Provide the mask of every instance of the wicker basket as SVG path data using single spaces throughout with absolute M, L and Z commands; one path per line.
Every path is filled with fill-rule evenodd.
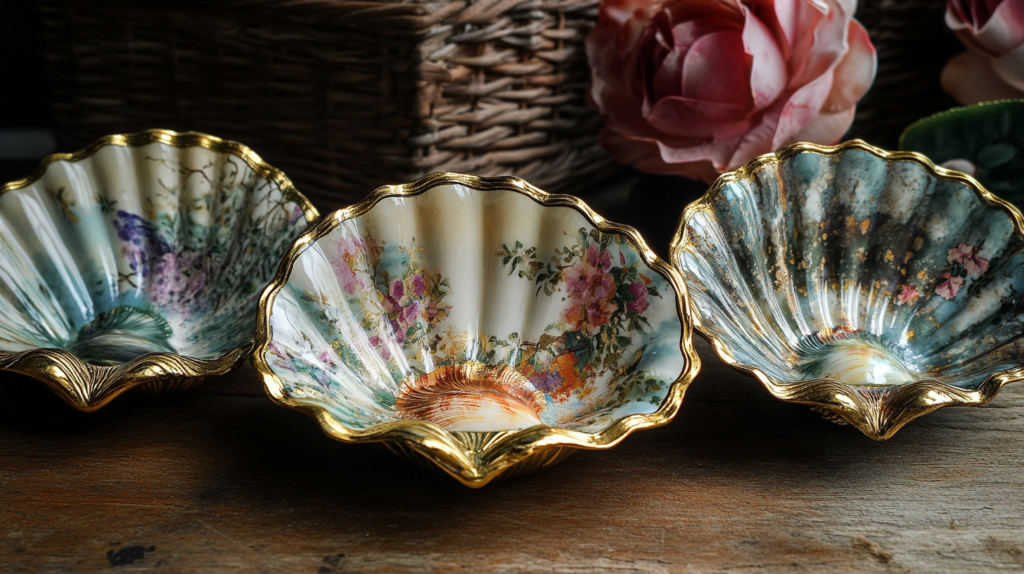
M 62 148 L 75 149 L 103 134 L 157 127 L 207 132 L 252 146 L 270 163 L 285 171 L 301 190 L 325 209 L 349 204 L 381 184 L 407 182 L 431 172 L 449 170 L 481 175 L 514 174 L 548 190 L 575 192 L 616 168 L 597 142 L 601 122 L 584 98 L 589 76 L 582 40 L 596 21 L 598 0 L 448 0 L 428 1 L 272 0 L 194 1 L 98 0 L 79 2 L 49 0 L 40 6 L 51 81 L 52 119 Z
M 875 83 L 859 104 L 856 118 L 849 135 L 887 149 L 896 149 L 899 136 L 905 128 L 919 119 L 957 105 L 956 101 L 942 90 L 940 82 L 941 71 L 951 57 L 966 50 L 944 23 L 944 16 L 947 0 L 860 0 L 856 17 L 865 26 L 877 50 L 879 67 Z

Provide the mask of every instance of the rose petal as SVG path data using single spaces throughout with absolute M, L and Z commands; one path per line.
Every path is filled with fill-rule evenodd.
M 823 111 L 819 114 L 799 132 L 793 135 L 784 145 L 800 142 L 808 142 L 829 145 L 833 145 L 839 142 L 847 131 L 854 120 L 856 107 L 852 106 L 844 110 L 836 112 L 829 112 Z
M 700 38 L 691 46 L 684 59 L 682 79 L 682 96 L 692 99 L 743 106 L 748 106 L 748 72 L 750 63 L 744 50 L 743 33 L 734 31 L 725 31 L 708 34 Z
M 877 68 L 877 56 L 866 30 L 855 20 L 851 20 L 848 29 L 849 51 L 834 70 L 832 88 L 822 110 L 829 112 L 840 112 L 852 107 L 863 97 L 874 81 Z
M 719 173 L 723 172 L 733 167 L 729 160 L 734 156 L 734 151 L 745 136 L 740 135 L 733 138 L 722 140 L 715 140 L 695 143 L 685 146 L 676 146 L 664 141 L 656 141 L 662 161 L 668 164 L 678 164 L 709 161 Z
M 1019 46 L 1000 57 L 990 60 L 990 63 L 995 72 L 1009 85 L 1018 90 L 1024 90 L 1024 46 Z
M 747 106 L 715 102 L 701 101 L 678 97 L 668 97 L 662 99 L 649 109 L 644 109 L 644 117 L 649 124 L 667 135 L 676 137 L 705 139 L 710 138 L 723 139 L 739 135 L 749 127 L 750 122 L 746 117 Z
M 945 17 L 947 26 L 958 34 L 965 44 L 994 56 L 999 56 L 1024 43 L 1024 0 L 1004 0 L 990 14 L 986 11 L 964 14 L 955 2 L 949 2 Z M 970 2 L 971 7 L 977 7 L 978 2 Z
M 788 75 L 785 62 L 776 40 L 763 22 L 744 6 L 745 24 L 742 35 L 744 50 L 753 60 L 751 68 L 749 83 L 755 111 L 763 109 L 772 103 L 785 88 L 788 82 Z
M 743 21 L 738 0 L 689 0 L 681 1 L 677 0 L 665 6 L 663 11 L 659 8 L 659 12 L 666 13 L 671 23 L 673 24 L 702 19 L 711 19 L 723 24 L 733 21 L 735 30 L 741 30 Z M 662 1 L 653 3 L 661 5 L 666 3 Z M 719 29 L 727 29 L 723 27 Z
M 947 64 L 943 70 L 941 77 L 942 88 L 962 104 L 971 104 L 983 101 L 1024 97 L 1024 92 L 1017 90 L 1005 82 L 992 68 L 988 61 L 984 56 L 972 52 L 968 52 L 954 57 Z
M 601 143 L 617 161 L 645 172 L 654 173 L 679 175 L 709 182 L 713 181 L 719 174 L 710 161 L 704 160 L 682 163 L 667 163 L 662 159 L 658 143 L 651 141 L 628 139 L 612 131 L 605 129 L 601 135 Z
M 821 17 L 821 13 L 812 7 L 804 0 L 776 0 L 773 7 L 777 23 L 785 38 L 785 45 L 782 51 L 787 61 L 793 60 L 796 53 L 805 54 L 808 50 L 813 41 L 813 34 L 800 34 L 801 30 L 813 29 L 814 21 Z
M 771 149 L 777 149 L 792 141 L 794 136 L 805 128 L 818 114 L 831 91 L 833 80 L 833 75 L 832 71 L 827 71 L 819 77 L 801 88 L 787 101 L 780 114 L 777 127 L 771 142 Z
M 814 28 L 803 28 L 802 32 L 806 35 L 808 30 L 813 30 L 813 43 L 808 50 L 795 51 L 790 60 L 791 66 L 796 65 L 797 69 L 790 68 L 790 87 L 804 86 L 818 79 L 829 70 L 833 69 L 848 51 L 847 36 L 850 20 L 853 14 L 848 2 L 836 0 L 813 0 L 813 8 L 821 12 L 821 17 Z
M 662 62 L 660 66 L 654 74 L 651 83 L 651 92 L 644 101 L 657 101 L 665 97 L 682 96 L 682 91 L 681 81 L 683 62 L 686 52 L 678 49 L 669 53 Z

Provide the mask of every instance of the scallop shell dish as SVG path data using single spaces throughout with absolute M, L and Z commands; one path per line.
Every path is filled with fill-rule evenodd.
M 958 172 L 942 170 L 916 154 L 891 154 L 856 141 L 837 147 L 801 145 L 753 161 L 734 174 L 725 175 L 703 199 L 687 209 L 673 248 L 673 258 L 684 274 L 699 326 L 728 362 L 753 373 L 779 398 L 825 407 L 876 439 L 888 438 L 909 420 L 948 404 L 974 404 L 990 400 L 1004 383 L 1021 378 L 1018 366 L 1024 350 L 1019 339 L 1024 311 L 1024 263 L 1018 213 Z
M 528 195 L 507 190 L 481 190 L 443 179 L 414 193 L 382 198 L 360 216 L 333 213 L 293 256 L 269 307 L 269 337 L 256 352 L 256 360 L 269 370 L 268 389 L 284 403 L 324 413 L 346 438 L 371 435 L 381 426 L 398 421 L 422 421 L 455 433 L 505 433 L 541 426 L 597 435 L 630 416 L 651 417 L 677 408 L 682 393 L 672 385 L 694 371 L 695 360 L 682 352 L 683 331 L 675 290 L 666 277 L 668 266 L 655 271 L 625 235 L 601 232 L 576 209 L 543 205 Z
M 242 146 L 201 135 L 154 131 L 128 136 L 114 136 L 66 160 L 51 161 L 33 181 L 12 183 L 0 199 L 0 257 L 5 263 L 0 275 L 0 360 L 6 368 L 43 378 L 70 403 L 86 411 L 97 408 L 128 386 L 159 378 L 192 377 L 224 372 L 246 356 L 255 332 L 255 314 L 258 297 L 290 243 L 317 213 L 285 180 Z

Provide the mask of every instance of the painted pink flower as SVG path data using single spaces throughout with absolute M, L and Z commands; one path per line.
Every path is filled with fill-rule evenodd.
M 608 296 L 614 287 L 614 279 L 607 272 L 611 265 L 611 260 L 607 251 L 601 249 L 595 244 L 591 244 L 582 259 L 563 271 L 566 285 L 566 293 L 571 300 L 603 298 Z
M 920 293 L 915 287 L 908 285 L 904 285 L 901 290 L 897 298 L 897 305 L 901 306 L 908 303 L 912 303 L 919 297 Z
M 946 14 L 946 24 L 968 48 L 967 52 L 954 57 L 947 64 L 942 74 L 942 87 L 959 101 L 965 104 L 1001 99 L 1024 98 L 1024 0 L 948 0 Z
M 423 310 L 423 305 L 422 301 L 413 298 L 407 305 L 403 307 L 400 315 L 399 324 L 405 329 L 407 329 L 415 324 L 420 317 Z
M 345 292 L 350 295 L 354 294 L 358 290 L 364 289 L 368 283 L 364 278 L 367 272 L 365 268 L 365 259 L 367 255 L 367 246 L 360 238 L 352 236 L 345 236 L 338 241 L 338 249 L 340 260 L 339 264 L 335 266 L 337 275 Z
M 606 271 L 611 267 L 611 260 L 610 256 L 606 250 L 602 250 L 597 244 L 590 244 L 587 251 L 586 258 L 588 264 L 592 269 Z
M 940 275 L 940 279 L 946 279 L 938 285 L 935 290 L 936 294 L 947 300 L 952 300 L 957 294 L 964 282 L 963 277 L 952 276 L 949 272 L 945 272 Z
M 614 303 L 606 299 L 601 299 L 592 302 L 587 308 L 586 321 L 593 332 L 597 328 L 608 323 L 612 314 L 617 310 L 618 306 Z
M 390 285 L 388 292 L 383 294 L 382 301 L 382 307 L 386 313 L 391 314 L 400 312 L 402 308 L 401 302 L 405 292 L 404 286 L 401 280 L 395 279 Z
M 415 295 L 419 296 L 423 296 L 425 293 L 424 277 L 422 273 L 418 273 L 413 275 L 408 279 L 410 288 Z
M 337 275 L 345 292 L 350 295 L 355 294 L 357 290 L 364 288 L 365 285 L 361 278 L 355 273 L 347 262 L 343 262 L 336 266 L 337 271 Z
M 591 101 L 605 119 L 602 143 L 616 159 L 648 172 L 677 174 L 711 181 L 721 172 L 738 167 L 750 159 L 797 141 L 836 144 L 852 122 L 856 105 L 875 79 L 876 53 L 865 30 L 853 17 L 856 0 L 603 0 L 597 24 L 585 42 L 592 73 Z
M 563 270 L 565 282 L 565 290 L 570 300 L 577 300 L 583 297 L 589 285 L 587 274 L 587 265 L 585 261 L 579 261 L 571 266 Z
M 334 356 L 327 352 L 322 352 L 318 357 L 319 362 L 324 365 L 330 367 L 335 366 Z
M 956 247 L 949 250 L 947 258 L 947 262 L 962 265 L 971 275 L 978 276 L 984 273 L 988 268 L 989 264 L 987 259 L 978 257 L 981 246 L 975 247 L 961 243 Z
M 442 304 L 434 300 L 429 300 L 424 307 L 424 314 L 428 323 L 432 324 L 445 317 L 452 306 L 443 304 Z
M 391 354 L 390 347 L 386 345 L 382 345 L 383 342 L 381 338 L 377 336 L 371 336 L 367 339 L 369 343 L 376 348 L 380 348 L 381 357 L 385 360 L 391 360 Z
M 649 291 L 643 281 L 635 281 L 629 285 L 629 292 L 634 299 L 626 304 L 627 311 L 634 311 L 642 314 L 649 307 L 648 299 Z

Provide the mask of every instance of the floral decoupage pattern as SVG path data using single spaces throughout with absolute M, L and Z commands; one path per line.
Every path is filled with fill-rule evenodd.
M 675 293 L 662 276 L 645 266 L 635 249 L 622 237 L 575 225 L 557 235 L 557 244 L 528 243 L 513 230 L 492 232 L 469 260 L 449 257 L 459 250 L 441 251 L 430 227 L 410 236 L 387 224 L 386 216 L 373 211 L 359 219 L 344 221 L 297 258 L 288 282 L 274 300 L 270 323 L 273 334 L 265 355 L 270 368 L 281 378 L 286 393 L 294 399 L 322 406 L 347 427 L 359 429 L 402 418 L 421 418 L 422 413 L 436 413 L 438 418 L 424 418 L 453 430 L 512 430 L 540 423 L 586 431 L 598 430 L 627 414 L 656 411 L 682 368 L 680 324 L 675 309 Z M 468 426 L 458 426 L 475 416 L 480 421 Z M 488 381 L 473 378 L 487 372 Z
M 920 380 L 936 380 L 958 387 L 975 388 L 991 374 L 1020 363 L 1024 349 L 1017 336 L 1024 321 L 1024 273 L 1021 244 L 1008 213 L 984 202 L 966 184 L 940 178 L 912 161 L 889 161 L 857 148 L 833 156 L 804 151 L 750 173 L 748 180 L 725 184 L 686 224 L 688 248 L 676 255 L 705 328 L 725 342 L 739 364 L 753 365 L 780 382 L 828 377 L 856 385 L 900 385 Z
M 262 287 L 270 280 L 287 246 L 308 224 L 299 201 L 286 197 L 277 184 L 260 175 L 240 157 L 201 148 L 181 149 L 161 143 L 140 147 L 107 146 L 82 162 L 52 164 L 44 177 L 26 188 L 10 191 L 0 199 L 0 257 L 15 268 L 1 279 L 0 312 L 10 320 L 0 323 L 0 350 L 16 351 L 39 347 L 62 347 L 95 364 L 117 364 L 155 350 L 206 359 L 217 357 L 246 343 L 254 333 L 256 303 Z

